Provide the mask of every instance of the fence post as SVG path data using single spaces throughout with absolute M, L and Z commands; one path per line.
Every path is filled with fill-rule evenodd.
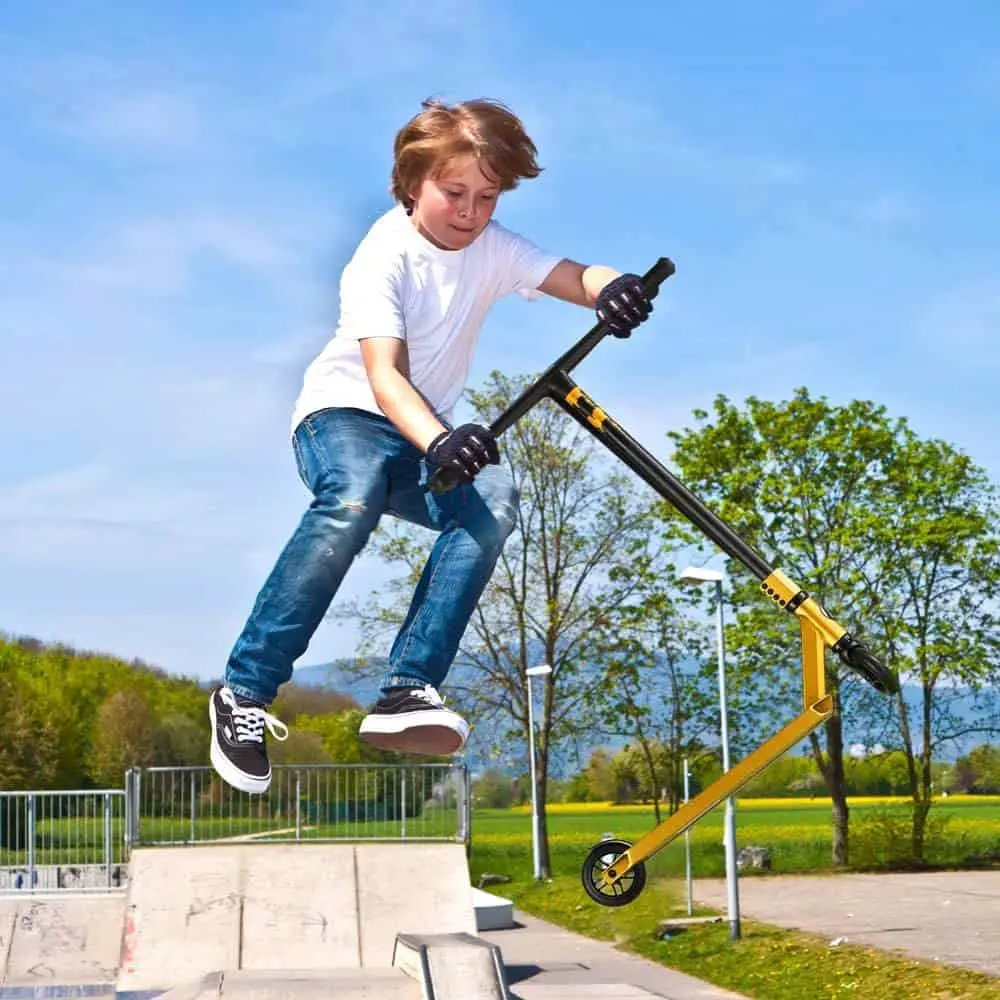
M 112 800 L 110 792 L 105 791 L 104 796 L 104 856 L 106 875 L 106 887 L 110 889 L 112 884 L 112 865 L 113 861 L 112 850 Z
M 458 822 L 457 839 L 467 844 L 469 837 L 469 790 L 468 771 L 461 765 L 455 765 L 458 769 L 458 779 L 456 783 L 457 811 Z
M 132 767 L 125 771 L 123 815 L 125 852 L 126 860 L 130 854 L 132 833 L 131 824 L 131 805 Z
M 142 786 L 142 769 L 136 768 L 133 774 L 133 818 L 134 824 L 132 834 L 132 845 L 134 846 L 140 843 L 141 835 L 141 808 Z
M 34 889 L 36 882 L 35 859 L 35 831 L 36 827 L 35 816 L 35 792 L 29 792 L 27 799 L 27 813 L 26 817 L 27 835 L 27 855 L 28 883 L 29 889 Z
M 301 772 L 296 770 L 295 799 L 295 814 L 296 820 L 295 824 L 296 830 L 296 841 L 301 840 Z
M 407 811 L 407 801 L 406 797 L 407 781 L 407 774 L 405 768 L 400 771 L 401 785 L 401 791 L 400 795 L 401 803 L 401 816 L 402 820 L 401 833 L 401 839 L 405 840 L 407 833 L 406 829 Z
M 191 779 L 190 786 L 190 796 L 191 800 L 190 809 L 190 843 L 196 842 L 196 822 L 197 818 L 196 795 L 196 773 L 193 769 L 190 774 Z

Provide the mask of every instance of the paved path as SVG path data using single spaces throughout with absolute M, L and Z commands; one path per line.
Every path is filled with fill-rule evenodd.
M 660 998 L 667 1000 L 745 1000 L 742 996 L 616 948 L 609 942 L 590 939 L 520 911 L 515 911 L 516 928 L 483 932 L 479 936 L 499 946 L 506 966 L 512 994 L 522 1000 L 546 1000 L 571 996 L 578 1000 L 599 996 L 603 1000 L 633 1000 Z
M 1000 976 L 1000 871 L 972 872 L 965 871 L 910 874 L 852 874 L 821 876 L 768 875 L 739 879 L 741 914 L 781 927 L 796 928 L 832 939 L 843 937 L 850 943 L 865 944 Z M 726 885 L 723 879 L 701 879 L 695 881 L 694 896 L 699 903 L 724 910 L 726 906 Z

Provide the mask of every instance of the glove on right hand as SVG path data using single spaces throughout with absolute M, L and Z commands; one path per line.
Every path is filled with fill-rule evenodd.
M 442 432 L 429 445 L 427 451 L 427 460 L 440 467 L 452 469 L 456 474 L 460 483 L 471 482 L 486 464 L 499 464 L 500 458 L 496 441 L 489 429 L 472 423 L 462 425 L 453 430 Z
M 605 323 L 613 334 L 620 338 L 628 338 L 633 330 L 649 316 L 654 307 L 640 276 L 630 273 L 620 275 L 607 284 L 599 293 L 596 304 L 596 313 L 599 320 Z

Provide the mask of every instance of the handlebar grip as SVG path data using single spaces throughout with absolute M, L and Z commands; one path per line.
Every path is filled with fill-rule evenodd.
M 650 299 L 655 297 L 661 284 L 675 273 L 676 268 L 671 259 L 666 257 L 662 257 L 641 277 Z

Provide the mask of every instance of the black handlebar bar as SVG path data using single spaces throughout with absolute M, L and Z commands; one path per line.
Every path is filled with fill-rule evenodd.
M 559 372 L 568 372 L 582 361 L 610 331 L 603 322 L 599 322 L 560 357 L 501 414 L 491 424 L 489 428 L 494 437 L 498 437 L 509 428 L 548 393 L 553 376 Z M 655 298 L 662 283 L 675 273 L 675 266 L 669 258 L 661 257 L 641 278 L 649 299 Z M 443 493 L 453 488 L 458 482 L 457 472 L 450 468 L 438 468 L 431 477 L 429 485 L 432 492 Z

